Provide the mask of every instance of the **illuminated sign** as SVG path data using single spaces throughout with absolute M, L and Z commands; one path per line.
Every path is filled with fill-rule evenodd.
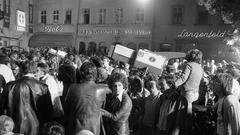
M 63 31 L 63 27 L 59 25 L 45 25 L 47 26 L 42 26 L 40 27 L 40 31 L 45 32 L 59 32 Z
M 16 18 L 17 16 L 16 22 L 17 20 L 16 24 L 17 26 L 16 27 L 17 31 L 25 31 L 26 23 L 26 16 L 25 12 L 18 10 L 17 9 L 17 13 L 16 16 L 17 14 Z
M 78 34 L 81 35 L 96 35 L 100 34 L 98 35 L 102 34 L 115 35 L 119 35 L 123 34 L 128 35 L 135 35 L 142 36 L 151 35 L 151 30 L 139 29 L 81 29 Z

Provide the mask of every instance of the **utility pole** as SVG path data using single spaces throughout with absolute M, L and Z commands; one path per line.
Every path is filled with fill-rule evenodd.
M 80 0 L 78 0 L 78 4 L 77 15 L 76 25 L 75 29 L 74 42 L 73 42 L 76 50 L 77 40 L 78 34 L 78 30 L 79 21 L 80 11 Z M 77 52 L 79 51 L 78 49 Z M 77 46 L 77 48 L 78 48 L 78 47 Z

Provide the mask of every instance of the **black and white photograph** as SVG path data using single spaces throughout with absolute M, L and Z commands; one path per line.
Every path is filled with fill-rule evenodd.
M 240 0 L 0 0 L 0 135 L 240 135 Z

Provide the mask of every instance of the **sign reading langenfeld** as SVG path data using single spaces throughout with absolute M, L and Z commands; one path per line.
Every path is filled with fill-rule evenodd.
M 233 31 L 229 30 L 217 30 L 213 31 L 215 30 L 203 31 L 205 32 L 201 31 L 189 31 L 185 29 L 183 30 L 182 30 L 180 34 L 177 35 L 178 38 L 224 38 L 224 37 L 233 35 Z
M 139 29 L 83 29 L 79 30 L 78 34 L 81 35 L 98 35 L 102 34 L 115 35 L 127 34 L 128 35 L 135 35 L 144 36 L 151 35 L 151 30 Z

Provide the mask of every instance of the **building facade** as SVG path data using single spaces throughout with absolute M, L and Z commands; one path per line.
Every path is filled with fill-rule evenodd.
M 160 51 L 176 51 L 185 52 L 188 50 L 195 48 L 200 49 L 203 53 L 205 58 L 213 58 L 223 53 L 223 51 L 227 49 L 226 46 L 225 38 L 230 36 L 234 32 L 229 24 L 225 24 L 219 16 L 210 15 L 209 13 L 194 0 L 174 0 L 162 1 L 156 0 L 154 6 L 155 4 L 154 10 L 155 9 L 154 13 L 153 30 L 153 38 L 152 40 L 153 50 Z
M 30 46 L 63 46 L 74 47 L 77 51 L 82 52 L 88 51 L 93 52 L 106 52 L 111 45 L 119 43 L 132 49 L 145 48 L 151 49 L 152 31 L 153 4 L 151 2 L 142 4 L 140 0 L 66 0 L 36 0 L 35 7 L 34 36 L 30 40 Z
M 26 48 L 28 44 L 29 38 L 32 34 L 34 30 L 31 29 L 33 25 L 33 1 L 31 0 L 1 0 L 0 3 L 0 12 L 2 17 L 0 21 L 0 47 L 7 46 L 18 46 L 24 48 Z

